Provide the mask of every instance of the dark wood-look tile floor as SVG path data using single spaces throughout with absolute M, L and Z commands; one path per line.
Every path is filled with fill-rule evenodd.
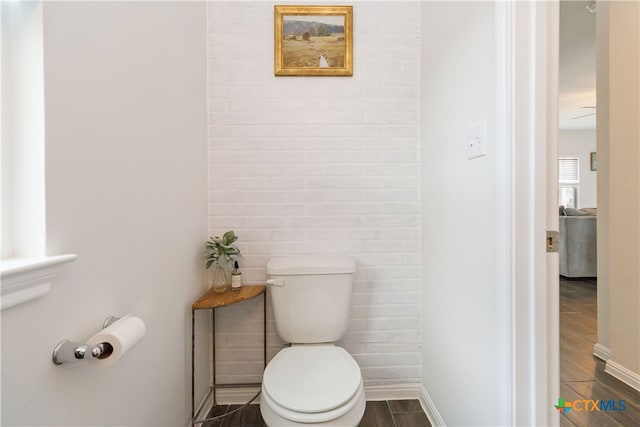
M 392 400 L 390 401 L 366 401 L 366 409 L 359 427 L 432 427 L 418 400 Z M 251 404 L 234 413 L 230 413 L 241 406 L 239 405 L 218 405 L 211 410 L 207 418 L 229 413 L 229 415 L 214 421 L 210 421 L 202 424 L 205 427 L 262 427 L 266 426 L 262 418 L 258 404 Z
M 597 340 L 597 283 L 595 279 L 575 280 L 560 277 L 560 395 L 565 401 L 584 400 L 625 401 L 626 410 L 622 411 L 580 411 L 570 410 L 566 415 L 561 414 L 560 418 L 561 426 L 574 426 L 578 427 L 595 426 L 640 426 L 640 393 L 632 388 L 604 372 L 605 363 L 593 355 L 593 348 Z
M 359 426 L 362 427 L 432 427 L 422 408 L 418 400 L 390 400 L 388 401 L 367 401 L 364 415 Z

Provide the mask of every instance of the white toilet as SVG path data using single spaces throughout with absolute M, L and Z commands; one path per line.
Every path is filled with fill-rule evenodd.
M 260 402 L 261 415 L 269 427 L 297 426 L 312 423 L 317 426 L 348 427 L 357 426 L 363 416 L 366 402 L 360 368 L 351 355 L 342 348 L 333 344 L 346 333 L 348 327 L 353 278 L 355 263 L 352 257 L 324 256 L 272 257 L 267 264 L 268 282 L 276 327 L 280 336 L 292 345 L 280 351 L 269 363 L 264 372 Z

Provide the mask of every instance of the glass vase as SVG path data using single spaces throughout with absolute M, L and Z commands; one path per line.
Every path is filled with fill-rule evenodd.
M 214 292 L 218 293 L 222 293 L 226 291 L 229 287 L 229 283 L 227 279 L 227 271 L 217 263 L 216 263 L 214 267 L 213 276 L 211 280 L 211 285 L 214 290 Z

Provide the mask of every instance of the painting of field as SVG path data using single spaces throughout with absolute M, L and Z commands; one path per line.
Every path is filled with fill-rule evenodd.
M 285 76 L 353 76 L 353 45 L 352 41 L 353 27 L 353 10 L 351 6 L 293 6 L 275 5 L 275 48 L 274 65 L 275 75 Z
M 344 16 L 340 15 L 332 16 L 302 16 L 292 15 L 283 17 L 283 43 L 282 47 L 283 61 L 283 66 L 287 68 L 292 67 L 324 68 L 329 67 L 344 68 L 345 47 L 344 38 Z
M 345 51 L 344 34 L 331 34 L 333 35 L 318 37 L 314 36 L 306 40 L 288 39 L 283 41 L 283 63 L 284 67 L 344 67 Z

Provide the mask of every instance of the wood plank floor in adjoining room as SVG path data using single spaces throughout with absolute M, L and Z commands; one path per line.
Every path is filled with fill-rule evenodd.
M 574 426 L 579 427 L 594 426 L 640 426 L 640 393 L 632 388 L 604 372 L 605 362 L 593 356 L 593 349 L 597 339 L 597 283 L 595 279 L 571 280 L 560 277 L 560 395 L 565 401 L 584 400 L 616 401 L 616 408 L 620 409 L 619 400 L 625 400 L 625 410 L 587 411 L 570 410 L 565 414 L 560 415 L 561 426 Z

